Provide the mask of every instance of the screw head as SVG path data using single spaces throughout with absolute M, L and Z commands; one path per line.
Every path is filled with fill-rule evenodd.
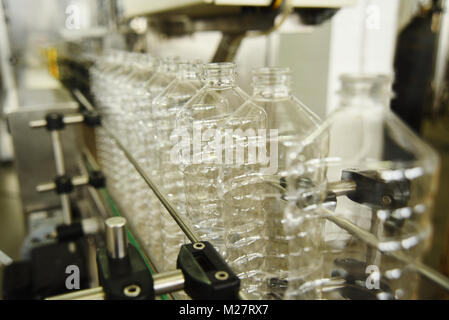
M 130 297 L 138 297 L 141 292 L 141 288 L 137 285 L 133 284 L 124 288 L 123 292 L 125 296 Z
M 215 277 L 218 281 L 219 280 L 223 281 L 228 279 L 229 278 L 229 274 L 225 271 L 218 271 L 215 273 Z
M 205 247 L 204 243 L 198 242 L 197 242 L 193 244 L 193 248 L 198 249 L 196 250 L 201 250 L 205 248 Z

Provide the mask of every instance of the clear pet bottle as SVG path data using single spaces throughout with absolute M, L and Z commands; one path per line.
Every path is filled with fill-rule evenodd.
M 177 66 L 176 79 L 155 98 L 153 105 L 153 120 L 157 129 L 155 132 L 155 138 L 157 142 L 157 153 L 159 157 L 159 166 L 156 174 L 162 182 L 160 186 L 165 192 L 171 202 L 181 215 L 185 215 L 185 198 L 183 184 L 183 177 L 182 172 L 179 167 L 179 163 L 178 159 L 174 158 L 172 153 L 176 142 L 176 137 L 172 141 L 171 136 L 174 130 L 176 135 L 176 115 L 190 98 L 197 93 L 203 84 L 200 80 L 200 64 L 184 61 L 178 61 Z M 172 217 L 168 213 L 165 208 L 161 208 L 161 218 L 163 265 L 161 270 L 171 270 L 176 269 L 176 262 L 181 245 L 185 243 L 185 236 Z
M 226 244 L 227 260 L 242 280 L 242 289 L 250 298 L 265 299 L 277 299 L 282 298 L 285 290 L 288 272 L 288 240 L 283 228 L 283 213 L 285 206 L 285 161 L 289 149 L 301 142 L 307 135 L 319 126 L 321 119 L 291 94 L 291 74 L 289 68 L 265 67 L 253 70 L 253 96 L 230 116 L 223 127 L 225 139 L 231 134 L 234 141 L 235 156 L 239 153 L 235 146 L 246 151 L 244 164 L 236 158 L 231 164 L 227 162 L 223 171 L 223 184 Z M 317 148 L 316 155 L 321 151 Z
M 128 126 L 129 132 L 128 136 L 135 141 L 129 143 L 136 146 L 132 153 L 141 166 L 151 178 L 154 183 L 159 186 L 161 182 L 158 175 L 159 161 L 158 151 L 159 143 L 156 138 L 156 132 L 157 128 L 153 111 L 153 104 L 154 100 L 176 77 L 177 64 L 178 58 L 165 58 L 160 60 L 153 75 L 144 83 L 142 91 L 134 98 L 134 123 Z M 135 185 L 133 186 L 134 198 L 133 209 L 135 218 L 134 223 L 136 230 L 140 237 L 144 239 L 145 244 L 150 248 L 151 257 L 159 269 L 163 264 L 161 236 L 161 208 L 160 203 L 154 194 L 141 177 L 136 174 Z
M 184 178 L 184 187 L 186 199 L 186 215 L 202 239 L 210 241 L 221 254 L 225 255 L 224 234 L 224 224 L 222 212 L 223 208 L 223 200 L 219 189 L 221 164 L 221 155 L 217 154 L 215 148 L 220 126 L 225 119 L 250 97 L 236 85 L 236 65 L 232 63 L 211 63 L 204 66 L 203 74 L 205 82 L 204 87 L 193 96 L 177 115 L 177 128 L 182 131 L 179 144 L 181 151 L 181 162 Z
M 381 75 L 345 75 L 341 77 L 342 85 L 340 107 L 333 112 L 322 125 L 304 140 L 302 145 L 291 151 L 288 160 L 287 195 L 288 205 L 285 211 L 284 226 L 289 238 L 289 266 L 290 274 L 286 299 L 409 299 L 415 297 L 418 282 L 417 275 L 410 266 L 421 258 L 431 238 L 430 214 L 437 185 L 439 159 L 436 153 L 407 127 L 389 108 L 391 93 L 391 78 Z M 321 159 L 309 156 L 308 151 L 320 140 L 329 142 L 329 155 Z

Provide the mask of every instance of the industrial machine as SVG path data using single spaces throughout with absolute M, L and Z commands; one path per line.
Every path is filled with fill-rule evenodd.
M 170 39 L 202 32 L 221 31 L 221 38 L 210 62 L 233 61 L 244 38 L 273 33 L 288 17 L 295 16 L 304 26 L 318 26 L 331 19 L 340 8 L 355 4 L 357 0 L 322 0 L 318 1 L 298 0 L 192 0 L 148 1 L 126 0 L 104 2 L 102 8 L 109 12 L 108 28 L 99 32 L 82 32 L 76 28 L 64 33 L 65 40 L 47 48 L 46 55 L 49 71 L 62 85 L 56 89 L 36 89 L 18 88 L 17 93 L 17 107 L 9 109 L 7 115 L 8 127 L 14 149 L 14 163 L 19 176 L 20 192 L 27 233 L 22 250 L 22 260 L 10 263 L 4 270 L 2 291 L 4 299 L 80 300 L 85 299 L 128 300 L 179 299 L 243 300 L 247 298 L 240 290 L 241 280 L 222 255 L 210 242 L 204 241 L 148 173 L 111 128 L 103 120 L 91 90 L 89 70 L 101 55 L 111 49 L 142 51 L 138 48 L 150 31 Z M 95 130 L 101 130 L 156 198 L 161 206 L 176 223 L 188 240 L 180 247 L 175 269 L 162 272 L 152 257 L 152 248 L 146 245 L 129 221 L 128 214 L 108 192 L 107 178 L 97 160 L 97 150 L 94 142 Z M 340 196 L 360 204 L 369 204 L 372 208 L 395 209 L 408 201 L 410 187 L 405 180 L 398 183 L 387 183 L 372 172 L 347 169 L 339 180 L 330 185 L 324 203 L 330 212 L 335 209 Z M 394 298 L 388 284 L 384 282 L 374 291 L 367 291 L 362 285 L 366 275 L 362 266 L 351 260 L 336 260 L 333 279 L 351 285 L 338 291 L 346 299 L 363 299 Z M 422 264 L 414 264 L 402 256 L 396 258 L 411 265 L 417 273 L 449 291 L 449 281 L 445 276 Z M 379 244 L 367 235 L 334 217 L 333 223 L 381 251 Z M 286 181 L 281 179 L 275 183 L 282 189 L 286 187 Z M 394 226 L 400 222 L 392 218 L 387 222 Z M 297 185 L 309 182 L 300 180 Z

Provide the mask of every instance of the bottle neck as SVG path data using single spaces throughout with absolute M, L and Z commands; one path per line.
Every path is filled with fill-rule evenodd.
M 207 85 L 211 87 L 222 88 L 230 87 L 234 86 L 235 82 L 236 74 L 236 65 L 233 63 L 226 62 L 228 63 L 212 63 L 204 65 L 204 74 L 203 72 L 204 79 Z
M 385 108 L 389 109 L 392 94 L 391 93 L 391 77 L 384 75 L 343 75 L 341 78 L 342 87 L 340 93 L 340 107 L 355 106 L 374 107 Z
M 200 65 L 197 64 L 192 62 L 179 62 L 177 68 L 177 73 L 176 75 L 177 79 L 182 80 L 197 80 L 199 79 L 200 71 Z
M 291 74 L 289 68 L 267 67 L 263 67 L 253 71 L 253 80 L 252 84 L 253 88 L 253 99 L 279 99 L 288 98 L 291 93 Z
M 289 97 L 291 93 L 291 89 L 290 85 L 284 85 L 280 84 L 272 85 L 263 85 L 259 84 L 257 85 L 253 85 L 253 98 L 258 99 L 280 99 L 287 98 Z

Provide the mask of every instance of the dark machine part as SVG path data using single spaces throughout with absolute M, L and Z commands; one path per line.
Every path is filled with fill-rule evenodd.
M 71 241 L 75 240 L 83 236 L 84 234 L 81 222 L 73 222 L 72 224 L 68 225 L 63 224 L 56 227 L 56 232 L 58 240 L 58 241 L 62 242 Z
M 147 300 L 155 298 L 152 276 L 138 250 L 132 245 L 128 244 L 126 225 L 126 219 L 119 217 L 114 217 L 105 220 L 106 234 L 106 248 L 99 248 L 97 254 L 97 261 L 99 280 L 100 284 L 103 288 L 105 294 L 105 298 L 109 300 Z
M 342 170 L 342 181 L 353 181 L 356 185 L 355 190 L 347 193 L 346 196 L 353 201 L 359 203 L 367 205 L 374 208 L 395 209 L 406 206 L 410 198 L 410 182 L 406 180 L 385 181 L 381 179 L 377 171 L 368 171 Z
M 104 188 L 106 185 L 106 178 L 102 172 L 97 170 L 96 170 L 89 173 L 89 182 L 88 180 L 89 185 L 90 185 L 95 188 L 98 189 Z
M 319 25 L 329 20 L 337 13 L 339 9 L 333 8 L 295 8 L 294 11 L 300 18 L 301 22 L 305 25 Z
M 56 177 L 54 182 L 56 187 L 56 193 L 59 194 L 67 194 L 71 193 L 74 189 L 74 187 L 72 181 L 70 177 L 66 175 L 62 175 L 57 177 Z
M 344 170 L 342 173 L 342 180 L 351 181 L 355 182 L 356 186 L 355 190 L 347 193 L 346 196 L 353 201 L 362 204 L 367 205 L 374 209 L 387 209 L 392 210 L 405 207 L 410 199 L 411 186 L 409 180 L 405 179 L 386 182 L 379 177 L 379 173 L 376 171 L 366 171 Z M 384 223 L 385 231 L 392 234 L 401 229 L 404 224 L 404 220 L 396 218 L 391 214 Z
M 437 35 L 432 26 L 435 13 L 440 12 L 441 8 L 438 1 L 434 0 L 431 9 L 421 9 L 419 14 L 413 18 L 407 26 L 400 32 L 397 43 L 394 62 L 395 80 L 393 87 L 395 94 L 391 104 L 391 109 L 406 123 L 416 132 L 420 134 L 423 117 L 425 116 L 427 107 L 431 106 L 432 96 L 431 82 L 433 77 L 437 42 Z
M 185 278 L 185 291 L 192 299 L 213 300 L 230 300 L 238 299 L 238 295 L 240 286 L 240 280 L 226 263 L 220 255 L 210 243 L 205 241 L 182 245 L 177 261 L 177 268 L 182 270 Z
M 336 259 L 334 262 L 334 269 L 331 274 L 331 277 L 343 278 L 345 282 L 344 286 L 339 291 L 343 298 L 354 300 L 373 300 L 384 299 L 393 300 L 394 296 L 388 282 L 379 274 L 379 288 L 368 288 L 366 284 L 368 276 L 366 272 L 366 263 L 353 259 L 347 258 L 345 259 Z
M 101 125 L 101 118 L 100 114 L 96 111 L 88 110 L 82 110 L 82 112 L 84 119 L 84 124 L 90 127 L 97 127 Z
M 63 120 L 63 115 L 59 113 L 50 113 L 45 116 L 46 123 L 46 127 L 48 131 L 61 130 L 65 128 L 65 124 Z
M 91 100 L 93 98 L 90 94 L 90 81 L 89 68 L 93 65 L 93 61 L 90 61 L 86 59 L 80 59 L 76 57 L 72 56 L 68 57 L 61 57 L 57 60 L 61 82 L 65 87 L 69 89 L 69 92 L 74 89 L 78 89 Z
M 104 290 L 106 299 L 111 300 L 151 300 L 155 298 L 153 286 L 153 279 L 142 258 L 137 250 L 133 245 L 128 245 L 128 254 L 122 258 L 111 258 L 108 254 L 106 248 L 99 248 L 97 255 L 97 260 L 99 279 L 100 284 Z
M 79 289 L 84 289 L 88 288 L 88 273 L 86 257 L 87 257 L 87 244 L 84 238 L 74 242 L 56 243 L 34 248 L 31 253 L 31 259 L 15 262 L 4 269 L 3 279 L 3 299 L 7 300 L 42 299 L 46 297 L 70 292 L 71 290 L 66 287 L 67 276 L 71 275 L 67 273 L 67 266 L 76 266 L 79 271 Z

